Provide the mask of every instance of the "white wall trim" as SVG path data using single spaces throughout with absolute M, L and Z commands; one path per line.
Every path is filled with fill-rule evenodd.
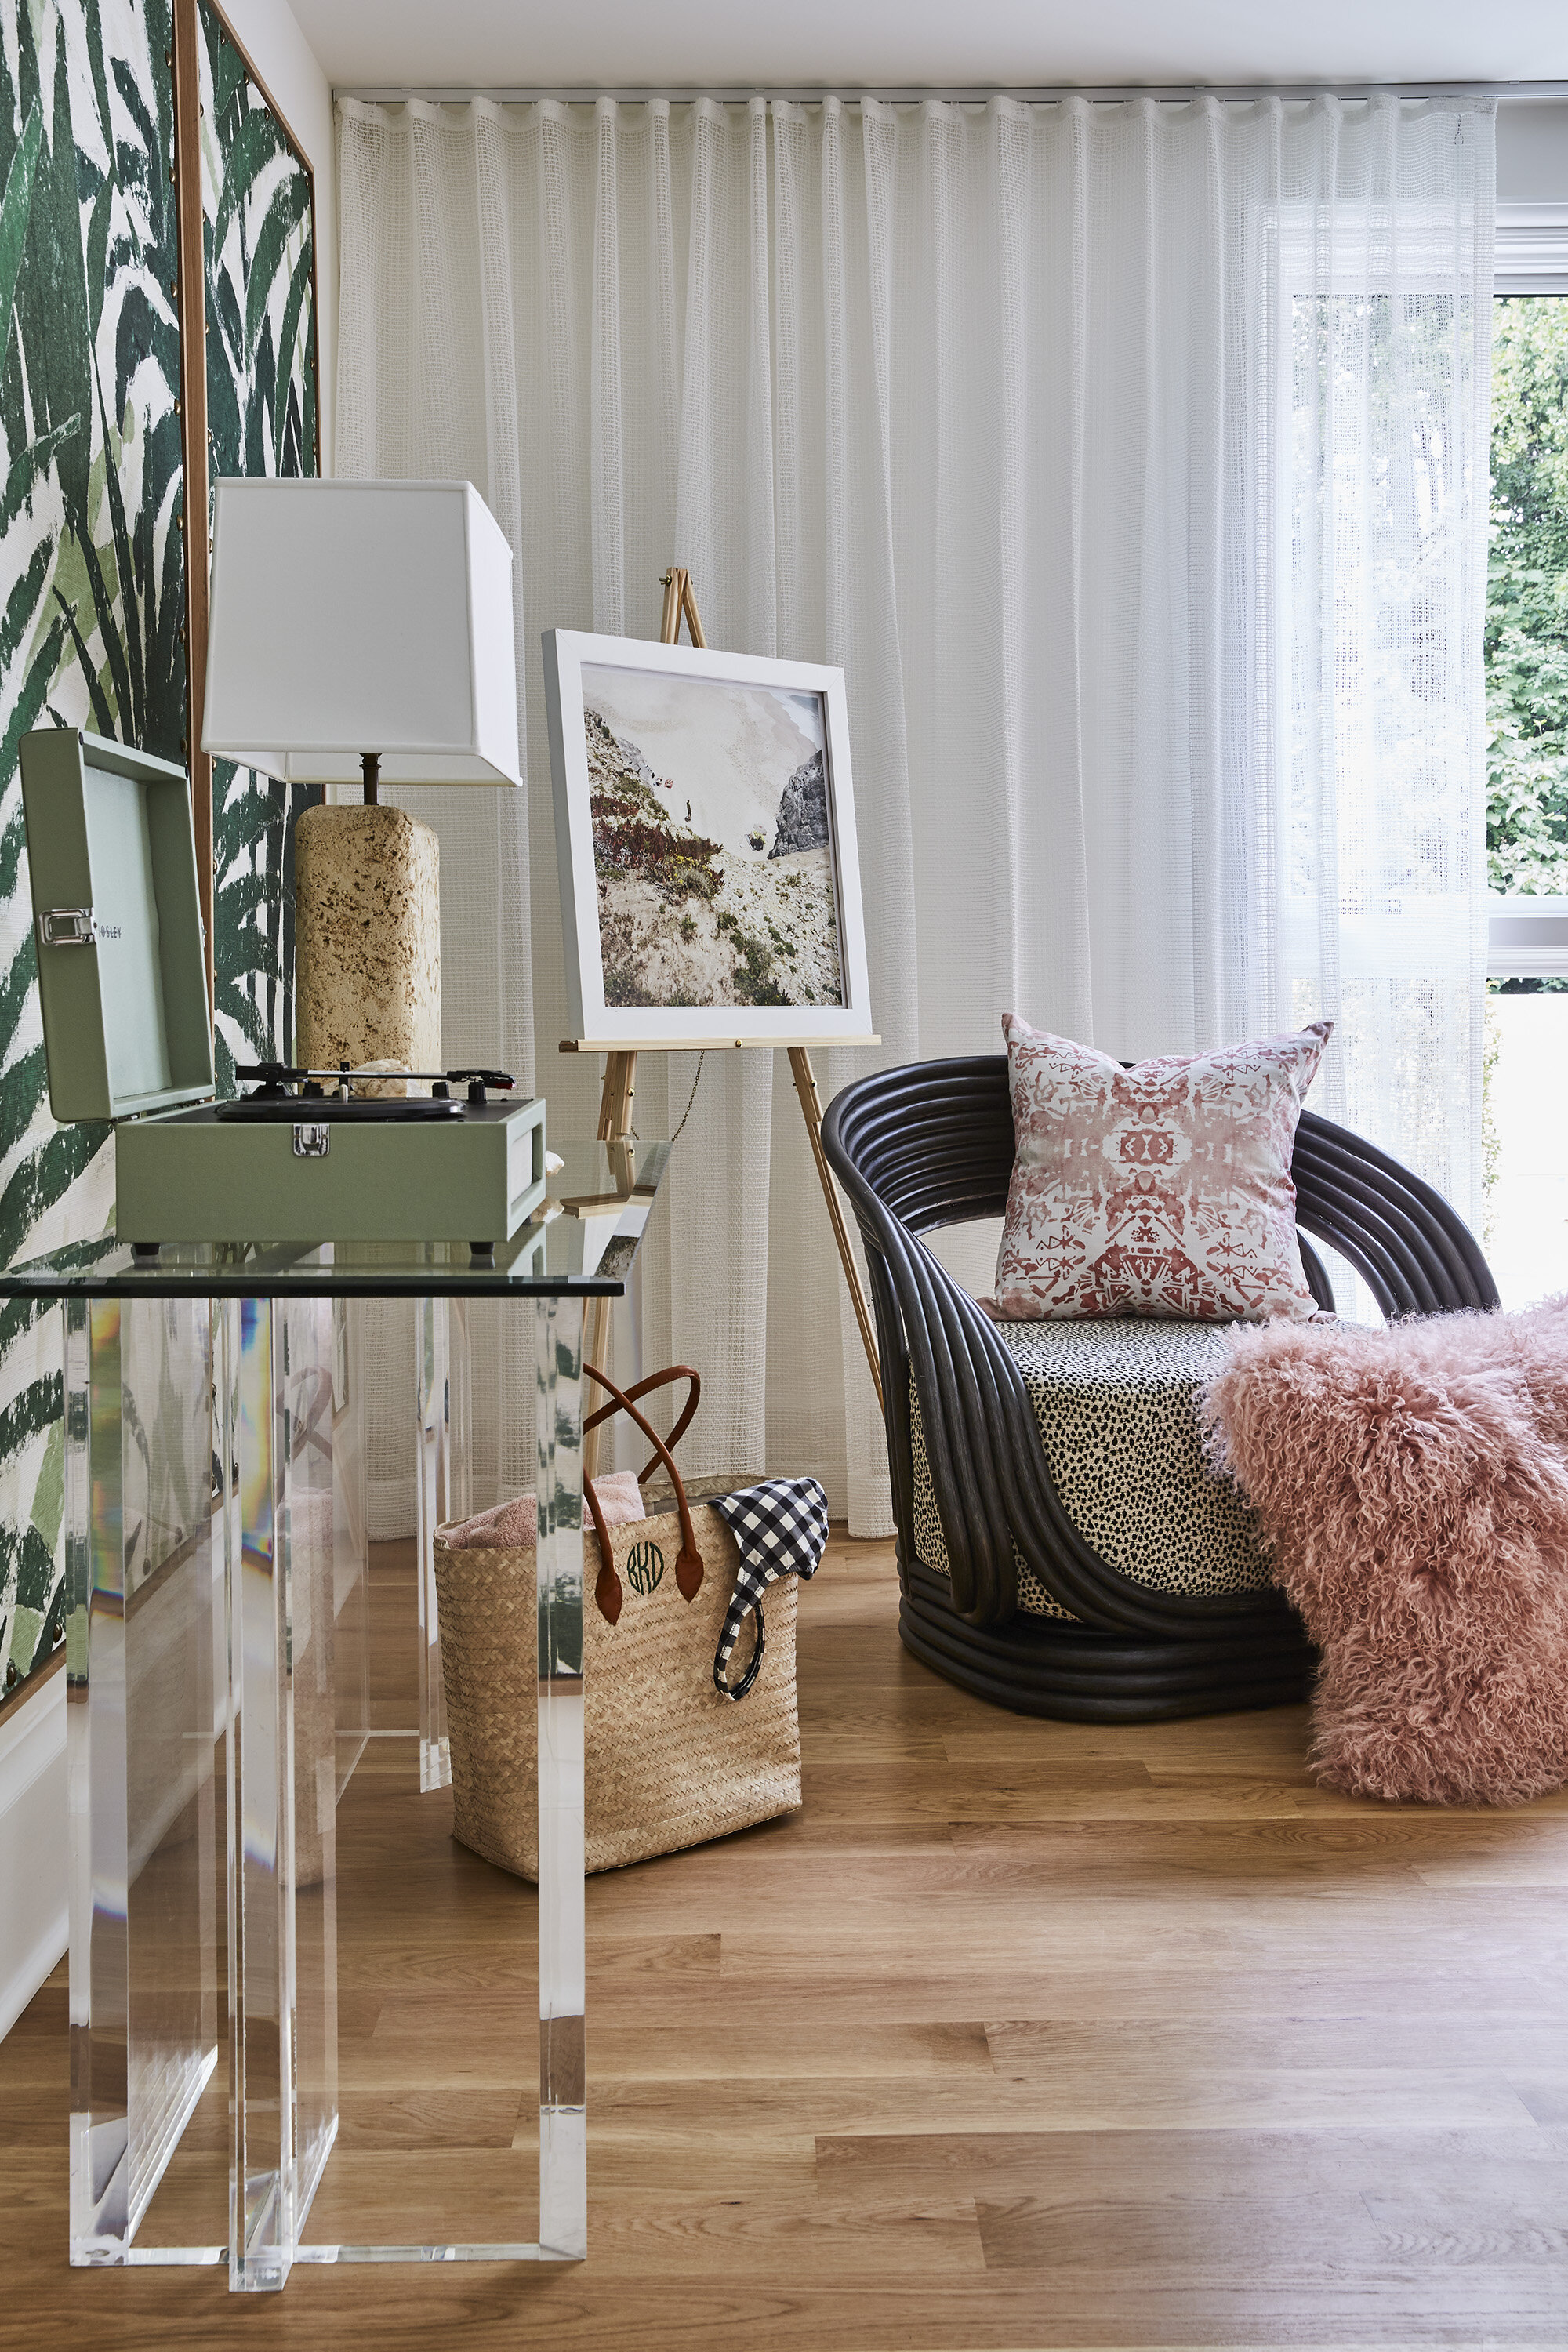
M 1518 894 L 1488 898 L 1489 947 L 1487 970 L 1489 978 L 1529 977 L 1568 977 L 1568 898 Z
M 1494 291 L 1499 294 L 1561 294 L 1568 291 L 1568 202 L 1550 205 L 1499 203 L 1496 209 Z
M 34 1691 L 0 1715 L 0 2036 L 2 2040 L 66 1951 L 68 1930 L 68 1823 L 66 1748 L 67 1684 L 64 1669 L 57 1669 Z

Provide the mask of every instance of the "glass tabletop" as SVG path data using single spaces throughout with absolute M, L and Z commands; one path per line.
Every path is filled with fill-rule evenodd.
M 476 1256 L 468 1243 L 164 1244 L 154 1257 L 140 1255 L 111 1234 L 73 1244 L 0 1272 L 0 1297 L 379 1296 L 621 1296 L 654 1203 L 671 1149 L 666 1142 L 559 1141 L 552 1137 L 549 1147 L 565 1164 L 549 1178 L 548 1196 L 531 1219 L 486 1257 Z

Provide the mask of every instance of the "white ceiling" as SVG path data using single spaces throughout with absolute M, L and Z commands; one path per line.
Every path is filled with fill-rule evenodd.
M 1568 5 L 1560 0 L 291 0 L 300 26 L 334 86 L 570 88 L 1079 86 L 1568 79 Z

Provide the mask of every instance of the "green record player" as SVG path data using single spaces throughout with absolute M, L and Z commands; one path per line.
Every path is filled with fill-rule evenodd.
M 149 1252 L 162 1242 L 467 1242 L 479 1254 L 511 1237 L 545 1197 L 544 1099 L 511 1097 L 506 1074 L 481 1070 L 411 1074 L 432 1085 L 430 1095 L 384 1097 L 363 1091 L 385 1073 L 296 1071 L 272 1063 L 239 1074 L 255 1087 L 236 1101 L 216 1102 L 190 791 L 184 770 L 91 733 L 53 728 L 22 737 L 21 768 L 50 1103 L 57 1120 L 112 1120 L 116 1144 L 116 1227 L 121 1239 Z

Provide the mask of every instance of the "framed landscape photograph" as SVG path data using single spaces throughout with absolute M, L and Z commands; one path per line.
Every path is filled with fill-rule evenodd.
M 620 1047 L 719 1040 L 845 1042 L 871 1034 L 843 674 L 837 668 L 557 629 L 542 639 L 570 1012 L 579 1039 Z

